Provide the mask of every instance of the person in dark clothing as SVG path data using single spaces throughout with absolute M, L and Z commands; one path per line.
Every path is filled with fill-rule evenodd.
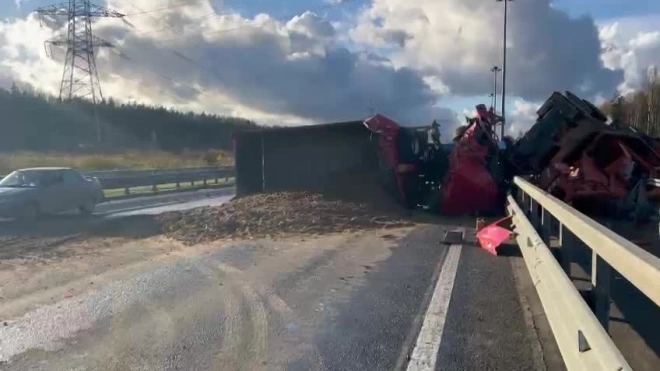
M 441 145 L 440 138 L 440 126 L 435 119 L 430 126 L 427 132 L 428 134 L 428 144 L 434 146 L 438 149 Z

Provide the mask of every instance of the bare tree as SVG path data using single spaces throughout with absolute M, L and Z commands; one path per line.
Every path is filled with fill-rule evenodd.
M 648 71 L 646 88 L 647 108 L 647 125 L 649 125 L 649 134 L 657 135 L 660 134 L 660 121 L 660 81 L 656 67 L 652 66 Z
M 621 122 L 634 127 L 641 131 L 653 136 L 660 136 L 660 74 L 658 74 L 657 68 L 652 66 L 648 69 L 647 78 L 642 88 L 638 91 L 629 94 L 625 96 L 617 96 L 609 102 L 604 103 L 601 107 L 604 112 L 610 116 L 613 121 L 618 119 Z

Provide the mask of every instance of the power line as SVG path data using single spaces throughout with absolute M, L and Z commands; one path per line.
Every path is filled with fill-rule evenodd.
M 314 12 L 326 10 L 332 8 L 334 8 L 348 4 L 356 0 L 342 0 L 339 2 L 331 2 L 323 4 L 308 10 Z M 229 32 L 239 30 L 245 28 L 258 28 L 262 25 L 248 24 L 229 29 L 218 30 L 205 33 L 207 35 Z M 283 18 L 292 18 L 299 15 L 301 12 L 293 12 L 285 17 Z M 199 43 L 191 45 L 196 47 Z
M 310 9 L 306 11 L 309 11 L 315 12 L 338 7 L 356 1 L 354 0 L 344 0 L 334 3 L 326 3 Z M 218 30 L 205 33 L 204 36 L 224 33 L 227 32 L 231 32 L 247 28 L 259 28 L 263 25 L 255 24 L 246 24 L 232 28 Z M 166 21 L 165 24 L 160 30 L 142 31 L 136 31 L 138 34 L 143 35 L 162 32 L 167 28 L 178 35 L 183 36 L 182 34 L 172 28 Z M 196 21 L 215 15 L 221 15 L 234 14 L 234 12 L 221 12 L 219 13 L 214 11 L 192 19 L 189 21 Z M 132 3 L 133 8 L 140 10 L 140 12 L 131 14 L 127 14 L 126 16 L 138 14 L 147 14 L 151 11 L 143 11 L 138 7 Z M 292 18 L 300 14 L 299 10 L 298 12 L 293 12 L 283 18 Z M 191 44 L 190 47 L 198 46 L 202 41 Z M 153 19 L 157 20 L 158 18 L 151 16 Z
M 123 49 L 119 47 L 115 47 L 114 49 L 120 52 L 119 57 L 122 59 L 133 62 L 138 62 L 130 65 L 136 66 L 147 72 L 164 80 L 165 80 L 175 88 L 181 87 L 185 87 L 197 94 L 206 96 L 210 94 L 190 85 L 184 84 L 176 81 L 172 78 L 165 74 L 163 74 L 143 66 L 144 63 L 140 65 L 139 61 L 135 61 L 133 57 L 129 56 Z M 180 100 L 180 98 L 173 95 L 165 91 L 163 91 L 164 94 L 176 100 Z
M 165 21 L 163 26 L 159 30 L 143 31 L 137 31 L 137 34 L 144 35 L 163 32 L 166 28 L 171 31 L 180 36 L 184 36 L 174 29 L 169 23 Z M 224 15 L 233 14 L 237 13 L 233 11 L 221 12 L 216 12 L 214 9 L 213 11 L 205 14 L 201 16 L 189 19 L 190 22 L 195 22 L 214 15 Z M 153 11 L 144 11 L 140 8 L 135 5 L 136 4 L 131 4 L 131 8 L 137 8 L 140 12 L 129 14 L 126 15 L 144 14 L 148 14 L 152 19 L 157 20 L 161 19 L 149 14 Z
M 149 10 L 143 11 L 145 10 L 140 10 L 139 12 L 133 13 L 128 13 L 124 15 L 128 16 L 131 16 L 147 14 L 164 11 L 167 10 L 175 8 L 180 7 L 188 6 L 199 2 L 199 0 L 192 0 L 188 1 L 184 1 L 184 2 L 168 6 Z M 136 5 L 135 8 L 140 9 Z
M 213 70 L 202 65 L 198 62 L 175 49 L 164 45 L 160 45 L 162 48 L 170 50 L 170 52 L 178 58 L 198 68 L 199 69 L 210 73 L 220 80 L 221 78 L 216 71 Z M 353 0 L 346 0 L 336 4 L 332 3 L 323 4 L 311 9 L 313 11 L 322 10 L 339 6 L 344 5 L 352 1 Z M 260 27 L 260 25 L 249 24 L 233 28 L 215 31 L 207 33 L 204 35 L 215 34 L 225 32 L 233 31 L 249 27 Z M 291 18 L 298 15 L 300 13 L 298 12 L 286 18 Z M 191 44 L 190 47 L 198 46 L 200 42 Z M 181 34 L 173 30 L 172 31 L 182 36 Z M 138 33 L 144 34 L 147 32 L 138 32 Z M 141 8 L 135 6 L 138 10 Z
M 172 48 L 166 47 L 166 48 L 171 50 L 177 57 L 184 60 L 189 63 L 194 65 L 199 68 L 211 72 L 218 77 L 216 73 L 202 66 L 197 62 L 185 56 L 180 52 Z M 312 9 L 312 11 L 323 10 L 336 7 L 347 4 L 353 0 L 345 0 L 339 3 L 329 3 L 323 4 Z M 245 28 L 261 27 L 260 25 L 249 24 L 240 26 L 234 28 L 215 31 L 205 33 L 205 37 L 211 34 L 215 34 L 227 32 L 234 31 Z M 188 46 L 190 47 L 194 47 L 198 46 L 201 42 L 201 41 Z M 285 18 L 292 18 L 300 13 L 298 12 L 289 16 Z
M 173 48 L 164 45 L 160 45 L 162 48 L 170 50 L 173 55 L 189 64 L 190 64 L 203 71 L 205 71 L 211 74 L 221 81 L 222 79 L 218 72 L 210 68 L 204 66 L 196 60 Z M 201 95 L 207 95 L 208 93 L 190 86 L 178 83 L 168 76 L 161 74 L 150 69 L 144 68 L 149 72 L 173 84 L 187 87 Z M 324 4 L 310 9 L 310 11 L 315 11 L 324 10 L 330 8 L 334 8 L 352 2 L 352 0 L 345 0 L 339 3 L 334 3 Z M 249 24 L 233 28 L 215 31 L 204 34 L 207 35 L 233 31 L 250 27 L 261 27 L 261 25 Z M 299 11 L 285 18 L 291 18 L 300 14 Z M 126 53 L 122 52 L 123 58 L 130 60 Z M 214 14 L 219 14 L 214 12 L 198 18 L 207 17 Z M 155 31 L 142 32 L 138 31 L 136 33 L 143 34 L 151 33 Z M 165 94 L 177 100 L 180 99 L 165 92 Z M 271 69 L 265 69 L 263 73 L 269 73 Z M 181 34 L 170 27 L 170 29 L 181 36 Z M 193 47 L 199 45 L 199 42 L 190 46 Z M 141 9 L 135 6 L 139 10 Z M 145 11 L 143 14 L 147 14 Z
M 134 25 L 127 22 L 125 22 L 134 30 L 136 34 L 141 35 L 148 35 L 163 32 L 167 29 L 171 31 L 176 33 L 180 36 L 183 36 L 172 28 L 166 21 L 163 26 L 158 29 L 146 31 L 140 31 L 136 29 Z M 214 11 L 198 17 L 190 19 L 190 21 L 198 21 L 204 18 L 206 18 L 212 15 L 220 15 L 226 13 L 217 13 Z M 157 19 L 153 15 L 152 18 Z M 169 38 L 165 40 L 170 40 Z
M 181 84 L 176 82 L 170 77 L 164 74 L 145 68 L 142 69 L 150 73 L 167 81 L 175 88 L 182 86 L 189 88 L 197 93 L 206 94 L 206 93 L 187 85 Z M 122 59 L 133 62 L 134 58 L 129 57 L 128 55 L 119 48 L 114 48 L 121 52 L 120 57 Z M 168 96 L 176 101 L 180 101 L 180 98 L 167 92 L 167 90 L 161 90 L 161 93 Z M 140 63 L 134 63 L 133 66 L 137 66 L 141 67 Z
M 192 64 L 201 69 L 206 69 L 193 60 L 187 57 L 178 51 L 172 48 L 161 45 L 161 47 L 163 47 L 170 50 L 174 55 L 186 61 L 187 62 Z M 172 31 L 173 32 L 180 36 L 182 36 L 180 33 L 173 28 L 166 22 L 165 21 L 164 26 L 165 27 L 166 27 Z M 206 70 L 211 73 L 215 74 L 215 72 L 210 70 Z M 140 8 L 134 5 L 134 7 L 140 10 Z M 156 18 L 150 15 L 150 17 L 156 19 Z M 169 80 L 173 82 L 171 79 L 167 78 Z M 163 29 L 160 30 L 164 30 L 164 27 Z M 218 77 L 217 74 L 216 77 Z

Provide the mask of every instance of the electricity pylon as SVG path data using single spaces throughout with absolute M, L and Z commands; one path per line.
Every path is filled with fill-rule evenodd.
M 124 14 L 93 4 L 88 0 L 69 0 L 68 2 L 39 8 L 35 11 L 41 16 L 67 16 L 67 36 L 46 41 L 47 45 L 66 47 L 66 54 L 60 88 L 60 99 L 70 99 L 76 96 L 81 97 L 88 97 L 95 103 L 103 99 L 95 57 L 95 48 L 102 47 L 113 47 L 111 43 L 93 35 L 91 21 L 92 17 L 103 17 L 124 18 Z
M 93 35 L 91 19 L 95 17 L 107 17 L 124 19 L 125 15 L 113 10 L 93 4 L 88 0 L 71 0 L 67 2 L 38 8 L 36 12 L 42 17 L 48 17 L 67 16 L 67 32 L 66 37 L 61 37 L 45 41 L 46 46 L 53 46 L 66 47 L 66 52 L 60 89 L 59 98 L 63 100 L 69 100 L 75 97 L 90 98 L 93 104 L 102 101 L 103 97 L 95 57 L 95 48 L 104 47 L 114 47 L 111 43 Z M 97 133 L 97 140 L 101 142 L 101 132 L 97 117 L 96 119 Z M 50 48 L 46 48 L 47 54 Z

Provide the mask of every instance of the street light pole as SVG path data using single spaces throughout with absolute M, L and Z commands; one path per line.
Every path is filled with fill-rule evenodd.
M 494 73 L 494 77 L 493 96 L 493 103 L 492 108 L 493 106 L 494 113 L 496 113 L 497 97 L 497 75 L 500 70 L 501 72 L 501 70 L 498 66 L 494 66 L 490 71 Z
M 502 84 L 502 94 L 501 115 L 503 119 L 501 130 L 501 138 L 505 137 L 504 136 L 504 128 L 506 120 L 505 111 L 505 103 L 506 81 L 506 56 L 507 24 L 507 3 L 512 0 L 495 0 L 498 2 L 504 2 L 504 14 L 503 37 L 503 53 Z

